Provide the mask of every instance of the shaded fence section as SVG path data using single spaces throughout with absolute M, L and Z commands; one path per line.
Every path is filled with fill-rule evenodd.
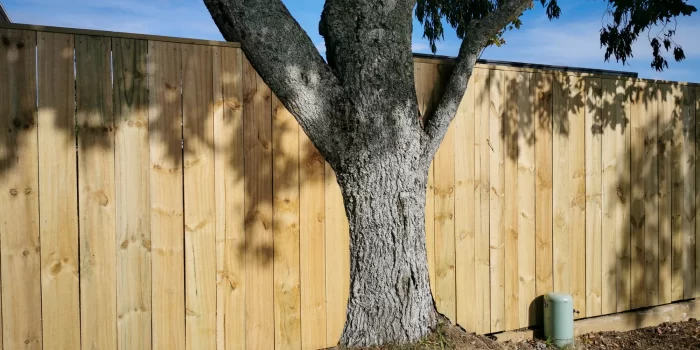
M 313 349 L 336 345 L 343 327 L 349 284 L 348 229 L 341 197 L 333 172 L 294 120 L 249 64 L 237 44 L 13 25 L 0 31 L 0 241 L 2 347 L 46 349 L 111 348 L 206 349 Z M 468 330 L 485 334 L 541 324 L 537 298 L 550 291 L 572 293 L 579 319 L 693 298 L 699 295 L 696 235 L 699 174 L 696 170 L 700 88 L 696 85 L 480 64 L 431 170 L 425 215 L 431 284 L 439 311 Z M 435 105 L 450 68 L 449 60 L 416 59 L 415 77 L 421 114 L 428 114 Z

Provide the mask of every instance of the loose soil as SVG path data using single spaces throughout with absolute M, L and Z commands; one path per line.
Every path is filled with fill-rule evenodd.
M 566 348 L 573 350 L 603 350 L 634 349 L 655 350 L 678 349 L 700 349 L 700 322 L 694 319 L 684 322 L 664 323 L 659 326 L 639 329 L 625 332 L 600 332 L 581 335 L 575 339 L 575 345 Z M 500 343 L 488 337 L 466 332 L 458 327 L 450 325 L 441 325 L 435 332 L 416 344 L 398 345 L 390 345 L 361 349 L 365 350 L 450 350 L 484 350 L 488 349 L 503 350 L 537 350 L 558 349 L 552 345 L 542 340 L 528 340 L 515 343 L 510 342 Z M 345 350 L 344 348 L 339 347 L 331 349 L 340 350 Z

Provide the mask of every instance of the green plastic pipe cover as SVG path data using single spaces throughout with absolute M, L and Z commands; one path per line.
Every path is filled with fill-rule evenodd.
M 544 330 L 546 339 L 550 340 L 558 347 L 562 347 L 573 344 L 574 332 L 574 320 L 573 299 L 571 295 L 562 293 L 549 293 L 544 296 Z

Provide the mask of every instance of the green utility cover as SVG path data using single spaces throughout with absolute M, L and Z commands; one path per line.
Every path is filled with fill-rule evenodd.
M 573 344 L 574 332 L 574 320 L 573 299 L 570 294 L 558 293 L 549 293 L 544 296 L 544 325 L 545 337 L 553 342 L 556 346 L 561 347 L 568 345 Z

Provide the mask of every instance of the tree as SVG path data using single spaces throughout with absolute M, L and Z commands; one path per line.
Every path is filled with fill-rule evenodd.
M 325 40 L 327 63 L 321 56 L 310 39 L 280 0 L 203 0 L 226 40 L 239 42 L 251 64 L 297 121 L 334 170 L 341 188 L 350 228 L 351 287 L 341 345 L 364 346 L 392 342 L 413 342 L 424 336 L 436 325 L 438 318 L 429 286 L 425 241 L 424 213 L 429 166 L 457 110 L 478 57 L 489 44 L 503 44 L 502 34 L 507 30 L 521 27 L 520 15 L 527 9 L 534 7 L 530 0 L 326 0 L 318 29 Z M 679 15 L 689 15 L 697 10 L 683 0 L 607 0 L 609 22 L 601 30 L 601 45 L 606 48 L 605 59 L 625 60 L 632 55 L 631 44 L 651 28 L 662 29 L 650 41 L 654 57 L 652 66 L 660 70 L 669 65 L 662 53 L 671 51 L 676 61 L 684 58 L 682 48 L 673 41 L 675 28 L 668 29 Z M 462 42 L 450 77 L 435 111 L 429 116 L 419 116 L 414 82 L 411 37 L 414 12 L 424 26 L 424 32 L 435 51 L 435 41 L 443 37 L 443 21 L 453 27 Z M 561 14 L 556 0 L 540 0 L 551 20 Z

